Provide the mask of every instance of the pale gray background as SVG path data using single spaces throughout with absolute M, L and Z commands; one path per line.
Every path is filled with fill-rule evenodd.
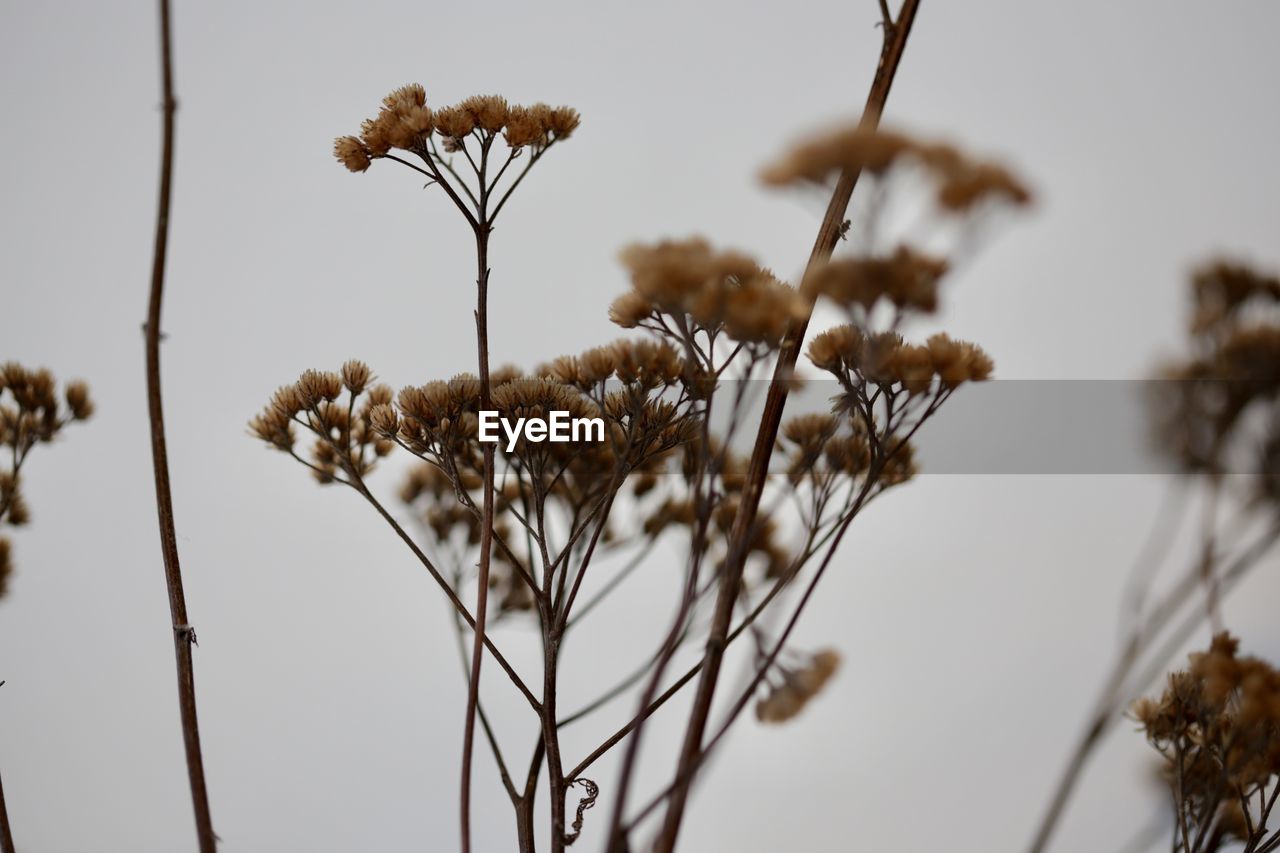
M 392 167 L 352 177 L 330 160 L 331 137 L 353 131 L 389 88 L 419 79 L 437 104 L 482 91 L 577 106 L 583 128 L 532 175 L 494 239 L 494 358 L 526 364 L 613 338 L 605 307 L 626 284 L 614 256 L 625 241 L 698 233 L 752 250 L 785 275 L 806 258 L 821 205 L 765 191 L 753 181 L 757 167 L 804 128 L 856 113 L 878 50 L 875 2 L 289 3 L 175 3 L 179 146 L 164 363 L 177 518 L 192 618 L 199 631 L 197 678 L 214 819 L 227 851 L 452 850 L 456 840 L 456 782 L 463 690 L 443 607 L 423 572 L 353 494 L 318 490 L 298 467 L 246 437 L 243 424 L 281 381 L 359 355 L 397 387 L 471 367 L 471 263 L 466 231 L 442 199 Z M 141 330 L 154 215 L 160 117 L 153 3 L 0 3 L 0 332 L 0 354 L 90 380 L 100 406 L 96 419 L 33 455 L 26 475 L 34 524 L 15 536 L 17 570 L 0 622 L 0 760 L 14 828 L 24 852 L 193 850 L 146 438 Z M 1158 478 L 927 476 L 868 511 L 802 630 L 801 643 L 838 646 L 847 662 L 830 692 L 787 728 L 744 726 L 700 793 L 686 831 L 689 851 L 1020 850 L 1040 810 L 1114 643 L 1118 590 L 1163 486 Z M 891 101 L 891 120 L 1007 157 L 1030 177 L 1042 201 L 1033 216 L 1009 228 L 952 284 L 941 320 L 952 332 L 984 343 L 1007 378 L 1137 378 L 1180 342 L 1186 268 L 1209 251 L 1228 248 L 1276 265 L 1280 191 L 1275 2 L 1004 2 L 925 2 Z M 1055 849 L 1110 850 L 1157 809 L 1141 737 L 1122 730 L 1091 768 Z M 668 576 L 658 567 L 594 627 L 617 631 L 568 653 L 566 694 L 580 699 L 637 649 L 628 635 L 660 630 Z M 1273 564 L 1226 608 L 1249 648 L 1280 659 Z M 508 810 L 485 758 L 477 781 L 479 849 L 511 850 Z M 523 764 L 530 723 L 496 680 L 486 691 Z M 650 779 L 667 770 L 675 725 L 652 729 Z M 570 736 L 567 753 L 581 756 L 605 727 Z M 584 846 L 598 846 L 603 807 L 590 814 Z

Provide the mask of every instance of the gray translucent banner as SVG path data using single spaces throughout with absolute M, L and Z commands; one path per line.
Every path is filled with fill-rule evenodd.
M 960 386 L 913 438 L 920 474 L 1180 474 L 1178 462 L 1156 448 L 1151 414 L 1153 397 L 1166 399 L 1189 390 L 1189 384 L 1151 380 L 1002 380 Z M 736 452 L 749 456 L 769 382 L 755 379 L 741 388 L 727 381 L 720 384 L 712 421 L 718 433 L 723 435 L 730 401 L 741 390 L 747 403 L 732 444 Z M 841 387 L 833 380 L 809 380 L 789 396 L 783 421 L 807 413 L 830 412 Z M 1251 452 L 1227 461 L 1223 474 L 1262 474 L 1261 454 Z M 1200 381 L 1198 392 L 1213 384 L 1218 391 L 1230 390 L 1226 381 Z

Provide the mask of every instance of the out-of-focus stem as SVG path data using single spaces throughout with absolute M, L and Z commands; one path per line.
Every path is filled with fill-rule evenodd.
M 729 539 L 729 551 L 722 573 L 713 619 L 705 649 L 704 661 L 675 777 L 681 781 L 672 794 L 654 850 L 658 853 L 671 853 L 674 849 L 703 744 L 703 740 L 734 611 L 739 596 L 747 546 L 754 525 L 791 380 L 809 320 L 809 313 L 792 324 L 784 339 L 769 389 L 738 512 Z M 884 20 L 885 42 L 862 117 L 863 126 L 877 127 L 919 6 L 919 0 L 905 0 L 896 20 Z M 822 223 L 808 263 L 809 269 L 829 259 L 840 237 L 848 205 L 861 170 L 846 170 L 840 175 Z

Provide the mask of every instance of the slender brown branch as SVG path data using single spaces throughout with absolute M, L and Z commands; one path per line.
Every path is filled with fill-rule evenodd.
M 654 850 L 658 853 L 673 853 L 694 775 L 691 771 L 702 750 L 703 740 L 745 566 L 746 546 L 754 525 L 793 372 L 808 324 L 809 312 L 791 325 L 784 340 L 769 390 L 741 501 L 730 535 L 730 549 L 723 571 L 714 615 L 705 650 L 704 664 L 692 707 L 676 775 L 685 780 L 673 793 Z M 878 125 L 919 6 L 919 0 L 904 0 L 896 22 L 885 30 L 885 42 L 862 116 L 862 125 L 874 128 Z M 845 170 L 839 177 L 808 262 L 809 269 L 829 259 L 839 241 L 845 214 L 861 170 Z
M 160 540 L 170 607 L 177 671 L 180 715 L 200 853 L 214 853 L 216 845 L 209 805 L 199 735 L 192 654 L 196 638 L 188 619 L 178 553 L 168 467 L 161 392 L 160 355 L 160 325 L 172 188 L 175 101 L 173 85 L 170 12 L 169 0 L 159 0 L 163 97 L 163 138 L 158 211 L 146 330 L 146 374 L 152 451 Z

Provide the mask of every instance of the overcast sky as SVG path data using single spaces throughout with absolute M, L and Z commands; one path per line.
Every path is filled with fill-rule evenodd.
M 301 469 L 246 437 L 244 424 L 280 383 L 358 355 L 396 387 L 472 367 L 469 233 L 441 197 L 392 167 L 351 176 L 331 160 L 332 137 L 355 131 L 391 87 L 420 80 L 434 104 L 487 92 L 578 107 L 583 127 L 533 172 L 494 238 L 491 321 L 496 361 L 527 365 L 613 339 L 606 306 L 627 285 L 615 254 L 628 241 L 696 233 L 748 250 L 785 276 L 808 257 L 822 202 L 760 188 L 757 168 L 804 130 L 857 115 L 875 64 L 879 40 L 873 0 L 771 2 L 174 2 L 178 140 L 163 359 L 172 474 L 189 609 L 201 642 L 195 657 L 212 811 L 225 851 L 455 850 L 456 782 L 464 689 L 444 606 L 423 572 L 353 494 L 316 488 Z M 34 452 L 24 476 L 34 522 L 14 536 L 16 569 L 0 617 L 0 766 L 16 839 L 25 853 L 194 850 L 148 454 L 141 330 L 150 262 L 160 121 L 153 3 L 71 1 L 0 4 L 0 357 L 89 380 L 100 408 L 95 419 Z M 684 836 L 688 851 L 1022 850 L 1114 648 L 1120 586 L 1166 485 L 1160 477 L 933 475 L 888 496 L 859 520 L 797 642 L 841 649 L 846 663 L 827 695 L 785 728 L 744 724 L 698 794 Z M 1274 107 L 1280 4 L 1266 2 L 924 2 L 885 121 L 953 139 L 1015 165 L 1037 190 L 1036 211 L 1006 227 L 948 286 L 940 325 L 986 346 L 1005 379 L 1138 379 L 1180 344 L 1187 268 L 1217 250 L 1280 266 L 1280 111 Z M 1142 738 L 1122 725 L 1090 769 L 1055 850 L 1110 850 L 1158 809 Z M 567 696 L 580 701 L 665 624 L 669 576 L 655 570 L 597 622 L 598 635 L 566 657 Z M 1226 608 L 1247 648 L 1280 660 L 1274 560 Z M 513 850 L 509 811 L 486 758 L 476 781 L 478 850 Z M 647 781 L 668 772 L 684 712 L 675 709 L 652 729 Z M 520 754 L 531 734 L 521 709 L 497 683 L 485 691 Z M 629 710 L 618 703 L 601 725 L 572 731 L 565 750 L 582 756 Z M 608 808 L 590 812 L 582 843 L 595 850 Z M 503 628 L 507 646 L 533 635 Z M 598 773 L 608 799 L 611 764 Z

